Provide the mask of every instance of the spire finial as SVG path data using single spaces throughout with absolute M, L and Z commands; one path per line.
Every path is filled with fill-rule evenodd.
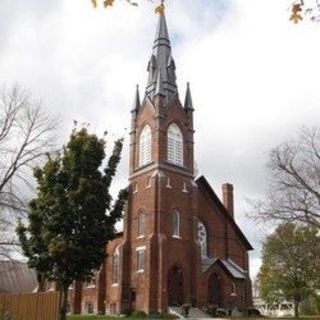
M 146 90 L 146 94 L 152 101 L 157 93 L 166 96 L 166 101 L 170 101 L 173 96 L 177 94 L 177 90 L 174 59 L 173 59 L 171 51 L 171 46 L 166 21 L 164 10 L 164 0 L 156 0 L 160 3 L 156 9 L 156 13 L 159 13 L 155 37 L 152 54 L 147 69 L 149 73 L 148 82 Z M 160 91 L 159 90 L 159 85 L 161 86 Z M 160 81 L 159 78 L 159 73 L 160 75 Z
M 161 2 L 155 9 L 155 13 L 157 13 L 161 15 L 163 15 L 165 10 L 164 1 L 165 0 L 161 0 Z

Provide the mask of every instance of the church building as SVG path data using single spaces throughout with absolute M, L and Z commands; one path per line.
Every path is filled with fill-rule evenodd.
M 86 285 L 77 283 L 70 294 L 71 307 L 76 311 L 96 310 L 101 313 L 122 313 L 129 309 L 143 310 L 147 313 L 167 311 L 170 306 L 177 306 L 187 302 L 200 307 L 208 303 L 223 307 L 237 306 L 246 307 L 252 304 L 251 282 L 249 276 L 249 265 L 248 252 L 252 247 L 234 220 L 233 186 L 227 183 L 222 186 L 222 202 L 204 176 L 195 177 L 194 160 L 194 129 L 193 118 L 194 108 L 188 83 L 183 105 L 180 100 L 176 80 L 175 62 L 173 56 L 164 12 L 160 12 L 151 56 L 148 63 L 148 79 L 146 89 L 142 101 L 137 87 L 132 110 L 130 157 L 129 194 L 124 217 L 124 229 L 107 246 L 107 257 L 94 283 Z

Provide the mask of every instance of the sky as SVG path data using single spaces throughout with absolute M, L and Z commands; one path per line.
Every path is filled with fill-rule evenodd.
M 301 126 L 314 126 L 319 124 L 320 112 L 320 92 L 318 86 L 320 47 L 319 37 L 320 25 L 306 21 L 296 26 L 288 21 L 290 1 L 284 0 L 166 0 L 166 16 L 175 60 L 180 99 L 184 100 L 186 82 L 190 81 L 195 111 L 195 155 L 199 174 L 204 174 L 220 197 L 221 184 L 227 182 L 234 184 L 236 220 L 256 250 L 251 253 L 251 276 L 255 276 L 261 263 L 260 256 L 261 241 L 266 230 L 246 217 L 246 212 L 251 210 L 247 199 L 260 199 L 264 197 L 268 183 L 268 175 L 265 167 L 270 150 L 282 142 L 294 137 Z M 0 0 L 0 85 L 10 86 L 16 83 L 29 90 L 35 98 L 41 98 L 48 111 L 61 117 L 61 127 L 57 140 L 64 144 L 69 134 L 74 120 L 90 123 L 90 129 L 99 134 L 108 129 L 110 139 L 125 136 L 125 147 L 117 178 L 113 188 L 114 192 L 127 184 L 128 168 L 128 129 L 130 125 L 130 113 L 136 84 L 140 85 L 142 96 L 147 80 L 146 66 L 151 53 L 157 18 L 153 12 L 155 2 L 140 0 L 138 8 L 130 6 L 123 0 L 117 0 L 113 8 L 92 8 L 90 0 Z

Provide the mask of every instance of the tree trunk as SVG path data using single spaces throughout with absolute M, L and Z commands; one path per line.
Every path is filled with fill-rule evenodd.
M 59 320 L 66 320 L 67 307 L 68 295 L 68 290 L 69 286 L 63 286 L 60 290 L 60 313 Z
M 299 318 L 299 301 L 296 301 L 295 299 L 294 304 L 294 316 L 295 318 Z
M 42 276 L 43 275 L 37 274 L 37 280 L 38 284 L 37 288 L 37 292 L 44 292 L 45 290 L 45 281 Z

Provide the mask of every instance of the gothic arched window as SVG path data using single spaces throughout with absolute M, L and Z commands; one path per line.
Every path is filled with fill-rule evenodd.
M 176 210 L 175 210 L 172 215 L 172 236 L 175 237 L 180 237 L 180 213 Z
M 198 239 L 200 243 L 201 249 L 201 257 L 206 257 L 208 256 L 207 247 L 207 232 L 204 224 L 200 221 L 198 223 Z
M 139 166 L 143 166 L 151 162 L 151 129 L 149 125 L 145 125 L 142 131 L 141 132 L 139 142 Z
M 145 214 L 144 212 L 140 212 L 138 215 L 138 237 L 143 237 L 145 234 Z
M 114 284 L 118 284 L 119 282 L 120 264 L 120 255 L 119 244 L 115 249 L 113 255 L 113 266 L 112 283 Z
M 181 132 L 181 131 L 177 125 L 173 123 L 169 126 L 167 134 L 167 160 L 171 163 L 175 164 L 176 165 L 183 166 L 183 136 Z

